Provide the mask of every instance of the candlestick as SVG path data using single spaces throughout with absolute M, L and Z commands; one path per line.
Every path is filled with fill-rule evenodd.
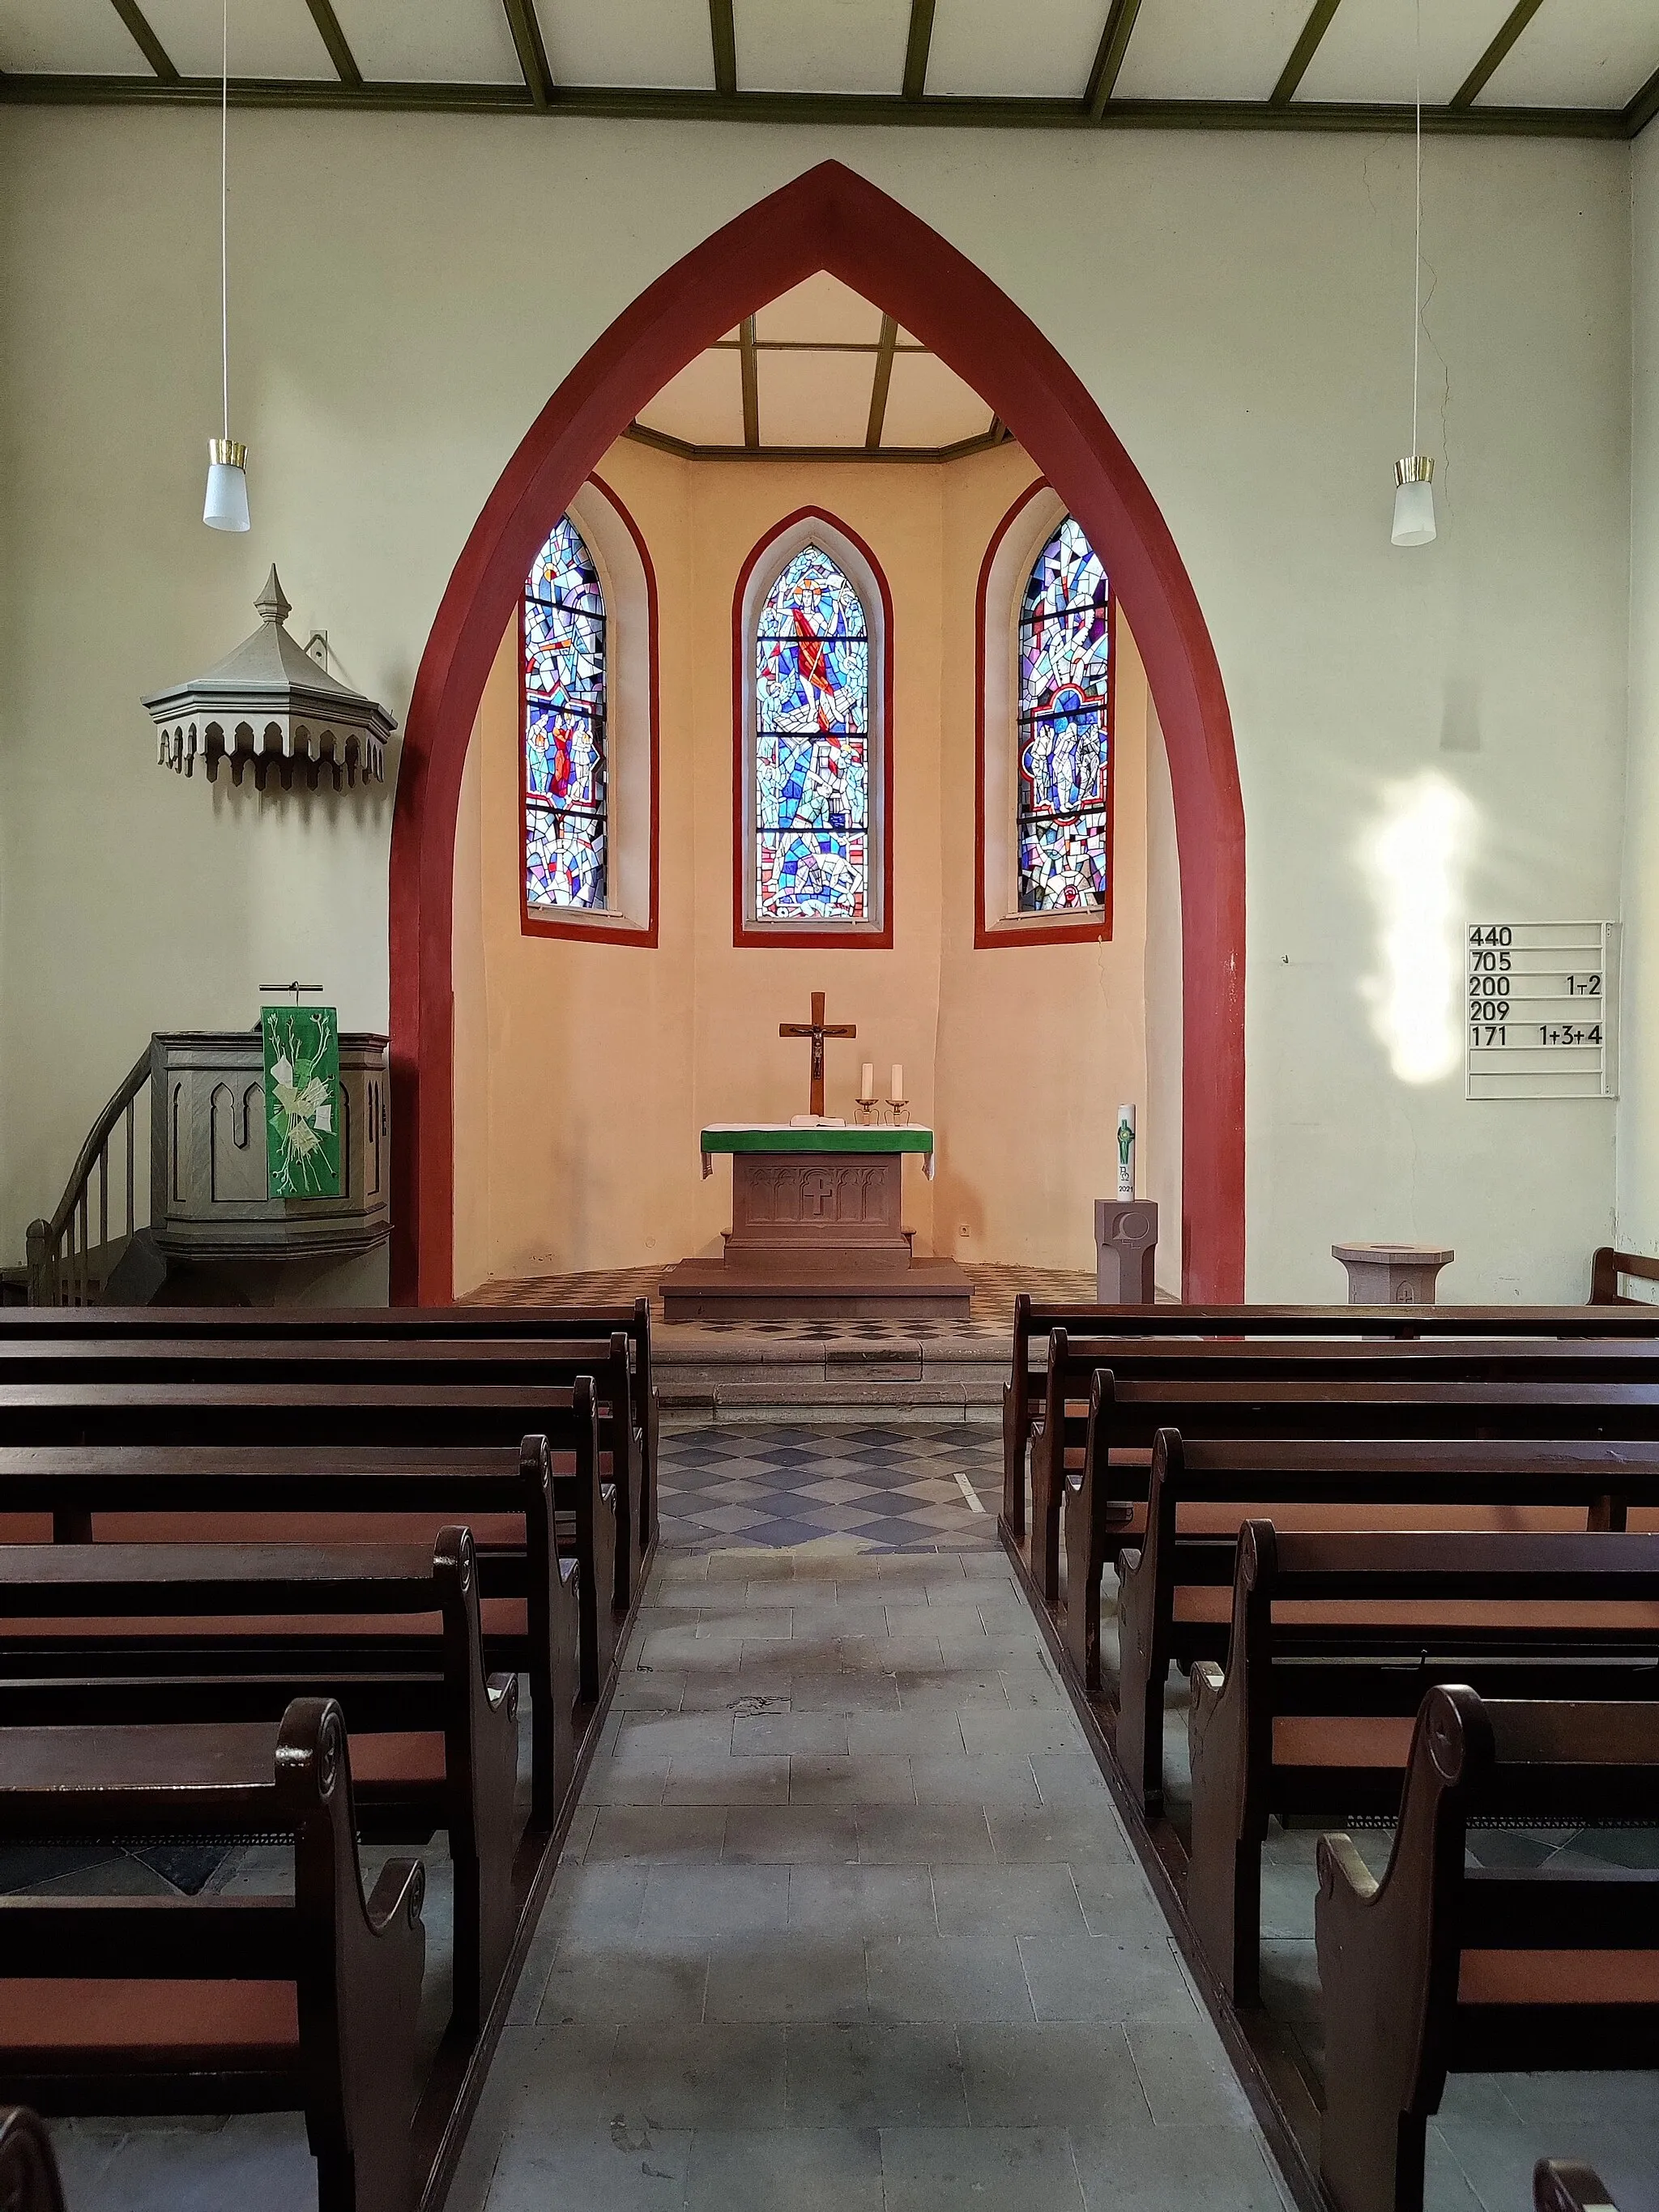
M 897 1105 L 905 1103 L 905 1096 L 903 1088 L 902 1064 L 893 1063 L 891 1069 L 891 1077 L 890 1091 L 890 1103 Z
M 875 1099 L 874 1067 L 872 1063 L 863 1063 L 861 1070 L 861 1079 L 859 1097 L 860 1103 L 870 1103 Z

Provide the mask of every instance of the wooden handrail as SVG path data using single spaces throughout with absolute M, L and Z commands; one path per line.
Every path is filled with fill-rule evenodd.
M 30 1305 L 87 1304 L 94 1289 L 90 1270 L 90 1185 L 95 1170 L 100 1179 L 99 1247 L 109 1243 L 109 1141 L 123 1115 L 126 1116 L 126 1218 L 125 1236 L 129 1240 L 136 1231 L 136 1171 L 133 1112 L 138 1095 L 150 1079 L 151 1054 L 148 1045 L 99 1115 L 81 1150 L 53 1216 L 31 1223 L 27 1231 L 28 1299 Z

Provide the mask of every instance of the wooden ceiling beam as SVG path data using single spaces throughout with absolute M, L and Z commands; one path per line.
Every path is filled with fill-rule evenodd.
M 1141 0 L 1113 0 L 1085 94 L 1085 104 L 1089 120 L 1099 123 L 1112 95 L 1126 56 Z
M 229 103 L 239 108 L 515 115 L 564 114 L 616 121 L 714 121 L 857 127 L 896 125 L 1030 131 L 1091 129 L 1244 131 L 1408 135 L 1414 110 L 1409 103 L 1147 100 L 1112 99 L 1097 120 L 1077 98 L 928 95 L 913 103 L 894 94 L 750 92 L 727 96 L 704 90 L 557 85 L 546 111 L 537 109 L 523 84 L 370 81 L 358 87 L 317 79 L 232 78 Z M 218 78 L 14 72 L 0 76 L 0 106 L 216 106 L 221 94 Z M 1459 136 L 1624 140 L 1630 136 L 1630 109 L 1481 106 L 1424 108 L 1425 132 Z
M 174 86 L 181 82 L 180 74 L 135 0 L 111 0 L 114 9 L 160 82 Z
M 732 99 L 737 95 L 736 40 L 732 0 L 708 0 L 715 90 L 721 99 Z
M 908 102 L 919 101 L 924 98 L 936 0 L 912 0 L 902 82 L 902 97 Z
M 1315 0 L 1315 4 L 1270 97 L 1271 105 L 1282 106 L 1288 104 L 1293 98 L 1340 4 L 1340 0 Z
M 873 372 L 872 394 L 865 443 L 866 449 L 876 451 L 881 447 L 897 336 L 896 319 L 884 313 Z
M 342 30 L 331 0 L 307 0 L 311 15 L 341 82 L 354 88 L 363 84 L 362 73 Z
M 750 314 L 740 325 L 740 375 L 744 447 L 752 451 L 759 448 L 761 441 L 755 317 Z
M 1010 438 L 1006 429 L 997 426 L 982 434 L 939 447 L 894 447 L 775 446 L 714 446 L 694 444 L 635 422 L 623 434 L 633 441 L 684 459 L 702 461 L 775 462 L 841 462 L 866 464 L 933 464 L 953 461 L 987 451 Z
M 1469 108 L 1522 35 L 1541 5 L 1541 0 L 1516 0 L 1516 5 L 1466 79 L 1451 97 L 1449 106 L 1455 110 Z
M 525 83 L 532 100 L 538 109 L 546 109 L 550 104 L 556 88 L 532 0 L 502 0 Z

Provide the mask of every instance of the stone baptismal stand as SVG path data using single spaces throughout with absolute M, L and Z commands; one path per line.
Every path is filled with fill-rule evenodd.
M 710 1125 L 701 1135 L 703 1175 L 712 1173 L 712 1155 L 730 1152 L 733 1165 L 732 1221 L 720 1260 L 685 1260 L 666 1272 L 661 1280 L 666 1321 L 799 1319 L 874 1320 L 902 1324 L 922 1319 L 969 1319 L 969 1279 L 953 1261 L 915 1259 L 912 1232 L 901 1226 L 903 1155 L 919 1154 L 930 1179 L 933 1170 L 934 1132 L 926 1127 L 747 1123 Z

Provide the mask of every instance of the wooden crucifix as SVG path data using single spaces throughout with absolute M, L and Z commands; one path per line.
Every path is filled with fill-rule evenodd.
M 811 1020 L 807 1024 L 781 1024 L 779 1034 L 782 1037 L 811 1037 L 811 1044 L 810 1112 L 815 1117 L 824 1116 L 824 1038 L 853 1038 L 856 1036 L 856 1025 L 830 1025 L 825 1022 L 825 993 L 817 990 L 811 996 Z

